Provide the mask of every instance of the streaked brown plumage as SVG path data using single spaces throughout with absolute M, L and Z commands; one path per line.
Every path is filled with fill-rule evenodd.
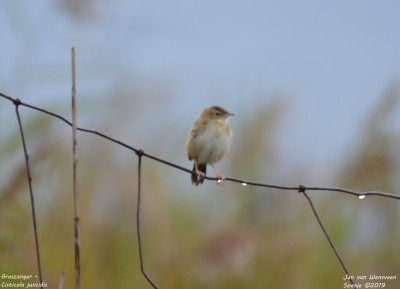
M 219 106 L 212 106 L 204 110 L 198 120 L 194 124 L 187 143 L 186 148 L 189 160 L 194 160 L 192 179 L 192 183 L 196 185 L 203 183 L 207 165 L 208 163 L 213 167 L 218 179 L 218 183 L 223 182 L 223 176 L 219 173 L 214 164 L 220 160 L 228 151 L 232 134 L 229 126 L 227 123 L 228 117 L 235 115 Z

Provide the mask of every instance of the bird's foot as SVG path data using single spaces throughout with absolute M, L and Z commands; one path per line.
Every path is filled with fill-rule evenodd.
M 225 178 L 224 176 L 218 173 L 217 176 L 217 184 L 223 185 Z
M 196 170 L 195 172 L 197 176 L 197 179 L 199 182 L 205 178 L 205 173 L 199 170 Z
M 219 172 L 213 164 L 211 165 L 215 172 L 217 177 L 217 184 L 219 184 L 223 185 L 223 183 L 225 179 L 225 177 L 221 174 Z

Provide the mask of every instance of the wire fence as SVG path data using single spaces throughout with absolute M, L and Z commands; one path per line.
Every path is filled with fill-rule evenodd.
M 359 192 L 343 188 L 325 187 L 318 187 L 302 185 L 294 186 L 283 186 L 272 184 L 253 182 L 236 178 L 226 177 L 224 181 L 237 183 L 243 185 L 270 188 L 282 190 L 296 191 L 304 195 L 308 202 L 319 225 L 344 271 L 347 275 L 351 274 L 344 261 L 332 240 L 321 219 L 307 191 L 328 191 L 353 195 L 361 199 L 373 195 L 385 198 L 390 198 L 400 200 L 400 195 L 376 191 L 371 191 Z M 138 178 L 136 220 L 136 224 L 138 243 L 138 247 L 140 259 L 140 266 L 142 273 L 146 279 L 153 288 L 159 288 L 146 272 L 144 264 L 144 258 L 142 249 L 141 226 L 140 215 L 141 217 L 141 190 L 142 168 L 142 158 L 146 157 L 155 161 L 185 172 L 192 175 L 192 170 L 189 169 L 147 153 L 141 149 L 135 148 L 119 140 L 113 138 L 98 131 L 80 127 L 76 127 L 77 130 L 88 133 L 93 134 L 108 140 L 133 152 L 138 156 Z M 40 249 L 37 228 L 35 209 L 34 196 L 32 186 L 32 178 L 30 172 L 29 156 L 27 150 L 23 127 L 20 116 L 19 107 L 22 106 L 47 114 L 59 119 L 68 125 L 72 127 L 73 123 L 69 121 L 65 118 L 53 112 L 23 102 L 17 98 L 13 98 L 0 92 L 0 96 L 10 101 L 14 104 L 19 127 L 25 157 L 29 188 L 31 203 L 33 225 L 35 237 L 36 251 L 40 282 L 43 283 L 42 275 L 42 271 L 40 255 Z M 212 181 L 218 181 L 217 177 L 212 177 L 206 176 L 205 179 Z M 354 285 L 354 281 L 350 278 L 350 282 Z M 79 266 L 79 257 L 77 261 L 77 266 Z
M 138 182 L 137 193 L 136 224 L 140 269 L 147 282 L 154 288 L 160 288 L 145 270 L 145 256 L 143 255 L 141 229 L 141 210 L 142 202 L 141 198 L 142 184 L 142 158 L 148 158 L 192 175 L 192 170 L 189 169 L 147 153 L 144 150 L 133 147 L 126 143 L 98 131 L 76 126 L 76 111 L 74 107 L 75 99 L 74 72 L 73 74 L 73 121 L 71 122 L 64 117 L 56 113 L 47 110 L 21 101 L 20 99 L 11 97 L 3 93 L 0 93 L 1 97 L 10 101 L 15 107 L 15 111 L 18 122 L 25 159 L 31 204 L 31 209 L 36 248 L 36 255 L 39 279 L 43 289 L 43 284 L 42 269 L 35 206 L 29 157 L 24 133 L 23 124 L 21 120 L 19 108 L 22 106 L 38 111 L 56 118 L 68 125 L 73 129 L 73 142 L 74 152 L 73 157 L 74 185 L 75 215 L 74 223 L 75 231 L 75 256 L 76 288 L 80 288 L 80 264 L 79 223 L 79 207 L 77 191 L 76 174 L 77 167 L 76 148 L 76 131 L 81 131 L 89 134 L 93 134 L 105 139 L 117 145 L 125 148 L 136 154 L 138 158 Z M 387 198 L 400 200 L 400 195 L 377 191 L 356 191 L 343 188 L 307 186 L 302 184 L 294 186 L 284 186 L 266 183 L 254 182 L 236 178 L 226 177 L 223 181 L 235 183 L 241 185 L 276 189 L 281 190 L 295 191 L 301 194 L 306 198 L 318 224 L 334 252 L 337 259 L 347 276 L 352 276 L 342 257 L 331 238 L 320 217 L 314 205 L 312 200 L 307 192 L 314 191 L 328 191 L 332 192 L 352 195 L 362 200 L 367 196 L 377 196 L 383 198 Z M 211 181 L 219 181 L 216 177 L 205 176 L 205 179 Z M 64 272 L 62 272 L 60 282 L 60 288 L 63 288 L 64 278 Z M 355 289 L 356 285 L 352 278 L 349 279 Z

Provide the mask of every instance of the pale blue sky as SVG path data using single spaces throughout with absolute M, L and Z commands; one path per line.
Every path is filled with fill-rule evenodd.
M 259 105 L 267 103 L 270 95 L 277 92 L 287 95 L 291 100 L 290 116 L 286 122 L 282 136 L 283 155 L 295 155 L 302 159 L 309 158 L 322 161 L 331 159 L 351 144 L 364 117 L 391 83 L 400 79 L 400 1 L 155 1 L 93 1 L 84 17 L 76 17 L 59 7 L 60 0 L 23 1 L 3 0 L 0 4 L 0 29 L 2 41 L 0 60 L 0 91 L 39 106 L 59 102 L 69 109 L 70 79 L 70 46 L 77 48 L 78 92 L 80 99 L 97 99 L 96 107 L 105 111 L 111 100 L 119 96 L 107 94 L 121 84 L 128 91 L 139 85 L 147 92 L 146 96 L 133 96 L 152 104 L 141 107 L 142 113 L 160 116 L 149 123 L 148 131 L 156 130 L 159 125 L 172 125 L 181 118 L 190 126 L 203 108 L 217 103 L 236 113 L 231 126 L 240 121 L 240 113 L 251 113 Z M 157 90 L 168 90 L 168 97 L 157 106 Z M 175 115 L 169 124 L 165 112 Z M 182 126 L 182 134 L 189 129 Z M 1 112 L 6 107 L 0 102 Z

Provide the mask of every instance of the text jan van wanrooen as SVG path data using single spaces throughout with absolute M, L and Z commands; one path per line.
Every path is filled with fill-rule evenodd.
M 389 276 L 382 275 L 378 275 L 372 274 L 374 275 L 369 275 L 369 279 L 367 275 L 358 275 L 357 274 L 356 279 L 363 280 L 367 280 L 365 279 L 372 280 L 396 280 L 397 278 L 397 276 L 393 275 L 394 276 L 389 275 Z M 342 279 L 345 280 L 355 279 L 355 277 L 351 275 L 347 275 Z

